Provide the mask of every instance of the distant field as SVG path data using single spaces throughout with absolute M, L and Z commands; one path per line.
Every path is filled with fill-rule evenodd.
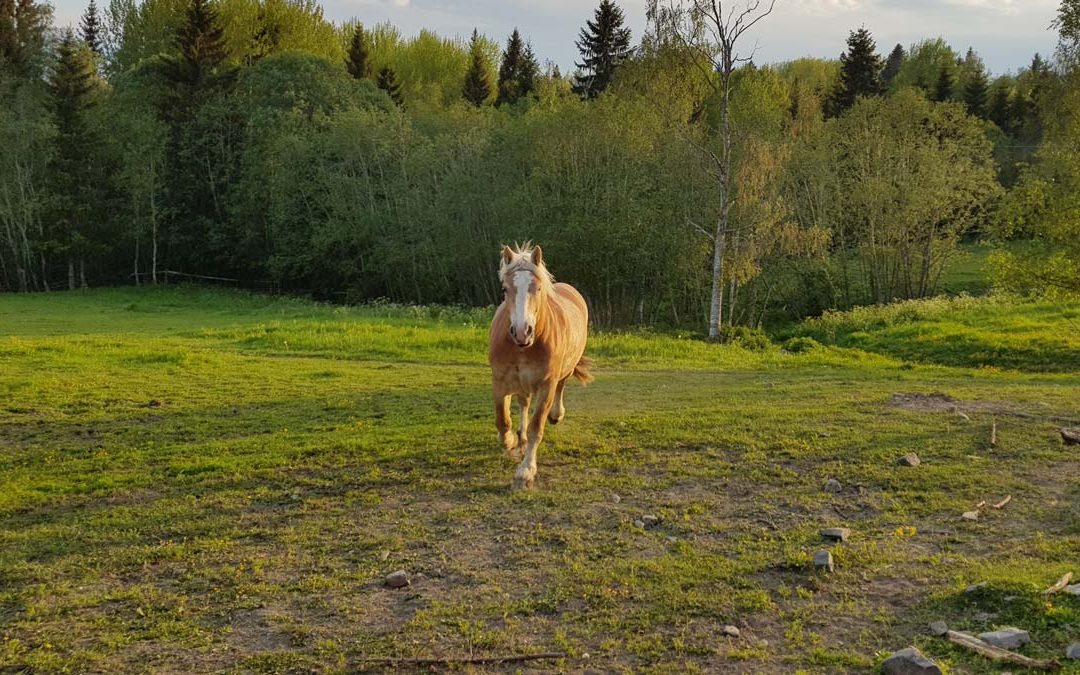
M 960 631 L 1015 624 L 1032 632 L 1027 655 L 1059 658 L 1080 635 L 1080 598 L 1040 593 L 1064 573 L 1080 571 L 1080 458 L 1057 437 L 1057 427 L 1080 420 L 1080 307 L 995 298 L 931 301 L 825 317 L 792 330 L 799 353 L 709 345 L 675 335 L 595 335 L 588 352 L 598 361 L 595 385 L 567 390 L 567 422 L 550 430 L 541 449 L 537 491 L 510 493 L 513 463 L 496 447 L 485 358 L 487 312 L 444 308 L 331 308 L 298 301 L 189 289 L 147 289 L 0 297 L 0 672 L 235 671 L 356 672 L 372 657 L 440 658 L 557 652 L 564 658 L 519 665 L 570 671 L 835 673 L 871 671 L 887 653 L 913 643 L 954 672 L 993 673 L 1002 669 L 926 634 L 926 622 L 941 618 Z M 817 531 L 834 525 L 852 528 L 851 541 L 834 547 L 835 573 L 814 573 L 809 558 L 825 546 Z M 407 589 L 386 589 L 382 578 L 400 568 L 413 578 Z M 960 513 L 1010 496 L 1003 510 L 984 507 L 977 522 L 960 521 Z M 899 468 L 896 457 L 914 450 L 924 464 Z M 661 518 L 653 530 L 632 525 L 644 513 Z M 821 490 L 829 477 L 844 484 L 837 496 Z M 738 639 L 720 634 L 727 623 L 741 628 Z M 988 447 L 992 423 L 1001 441 Z

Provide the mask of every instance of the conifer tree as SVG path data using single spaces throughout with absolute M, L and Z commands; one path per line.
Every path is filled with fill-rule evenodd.
M 101 27 L 95 0 L 90 1 L 82 17 L 80 25 L 80 32 L 82 40 L 94 53 L 100 56 L 102 54 Z
M 34 66 L 40 61 L 38 57 L 42 52 L 51 18 L 51 6 L 47 4 L 39 4 L 33 0 L 0 0 L 0 73 L 7 72 L 22 76 L 29 76 Z
M 970 114 L 984 119 L 988 117 L 989 79 L 984 64 L 970 48 L 965 61 L 967 73 L 967 80 L 963 89 L 963 99 Z
M 93 56 L 88 47 L 79 44 L 70 28 L 64 35 L 58 47 L 56 64 L 49 78 L 49 84 L 57 133 L 50 169 L 49 230 L 51 248 L 67 256 L 69 288 L 76 289 L 76 262 L 82 287 L 86 285 L 84 257 L 87 252 L 92 224 L 88 216 L 97 200 L 92 172 L 95 143 L 85 117 L 92 101 L 92 93 L 95 89 L 96 67 Z
M 186 9 L 184 22 L 178 30 L 175 43 L 180 55 L 170 60 L 170 77 L 177 84 L 197 89 L 211 82 L 224 66 L 227 56 L 223 30 L 216 10 L 209 0 L 192 0 Z
M 469 69 L 466 74 L 463 90 L 463 98 L 473 105 L 479 107 L 485 105 L 491 94 L 491 84 L 488 69 L 478 31 L 474 29 L 470 43 L 470 53 L 471 61 Z
M 1009 87 L 1003 84 L 997 84 L 994 88 L 990 101 L 988 115 L 990 120 L 998 126 L 1001 131 L 1007 135 L 1011 135 L 1013 131 L 1010 122 L 1010 104 Z
M 376 81 L 377 86 L 388 94 L 395 104 L 401 105 L 402 101 L 400 93 L 400 85 L 397 81 L 396 74 L 390 66 L 384 66 L 378 74 Z
M 941 70 L 932 95 L 932 100 L 939 102 L 943 102 L 951 100 L 954 92 L 954 84 L 952 72 L 948 67 L 941 68 Z
M 587 99 L 595 98 L 610 85 L 615 71 L 621 63 L 631 55 L 631 30 L 624 26 L 625 18 L 622 10 L 611 0 L 601 0 L 599 7 L 595 10 L 594 20 L 588 21 L 586 27 L 581 30 L 576 45 L 583 59 L 575 65 L 582 71 L 576 76 L 573 91 L 580 96 Z
M 879 96 L 885 92 L 881 77 L 883 68 L 882 60 L 876 52 L 876 45 L 869 31 L 863 27 L 850 33 L 847 43 L 848 50 L 840 56 L 841 72 L 839 80 L 829 102 L 829 111 L 831 116 L 838 116 L 853 106 L 860 97 Z
M 516 27 L 508 40 L 499 69 L 498 88 L 496 104 L 500 105 L 508 103 L 513 103 L 532 92 L 536 74 L 539 68 L 531 47 L 525 44 Z
M 351 40 L 346 62 L 347 68 L 350 74 L 356 79 L 370 78 L 372 73 L 369 50 L 365 38 L 362 26 L 357 26 Z
M 901 68 L 907 57 L 907 53 L 901 44 L 897 44 L 892 51 L 886 61 L 882 74 L 882 81 L 885 86 L 889 86 L 899 73 Z

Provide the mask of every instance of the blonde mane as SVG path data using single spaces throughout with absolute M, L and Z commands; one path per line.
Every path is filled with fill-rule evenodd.
M 510 261 L 500 260 L 499 279 L 505 279 L 507 275 L 522 271 L 529 271 L 537 277 L 543 290 L 548 292 L 553 286 L 556 281 L 542 260 L 539 265 L 532 262 L 533 253 L 536 247 L 530 242 L 522 244 L 515 244 L 511 250 L 512 254 Z

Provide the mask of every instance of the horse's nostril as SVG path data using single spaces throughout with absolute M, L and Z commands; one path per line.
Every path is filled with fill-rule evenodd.
M 513 326 L 511 326 L 510 329 L 510 333 L 512 336 L 516 336 L 516 328 Z
M 526 336 L 528 337 L 532 335 L 533 333 L 533 327 L 531 326 L 527 326 L 526 331 Z

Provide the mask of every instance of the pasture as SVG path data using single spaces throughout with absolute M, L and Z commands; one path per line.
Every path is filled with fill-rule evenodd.
M 331 308 L 298 301 L 196 289 L 154 289 L 0 297 L 0 672 L 344 672 L 381 669 L 371 658 L 458 658 L 558 652 L 560 659 L 464 669 L 668 672 L 866 672 L 892 651 L 913 644 L 954 672 L 997 673 L 1001 668 L 926 633 L 932 619 L 969 632 L 1013 624 L 1032 632 L 1026 655 L 1059 658 L 1080 636 L 1080 597 L 1040 592 L 1080 563 L 1080 458 L 1058 438 L 1057 427 L 1080 420 L 1079 307 L 1005 299 L 934 301 L 834 317 L 791 328 L 793 351 L 712 345 L 677 334 L 598 334 L 589 341 L 597 382 L 566 389 L 567 421 L 546 431 L 535 490 L 510 492 L 514 464 L 496 443 L 486 362 L 487 312 L 439 308 Z M 850 541 L 830 547 L 818 534 L 825 527 L 850 527 Z M 814 572 L 811 557 L 826 547 L 835 555 L 834 573 Z M 1011 503 L 964 522 L 960 514 L 1010 496 Z M 409 573 L 409 587 L 389 589 L 383 579 L 395 569 Z M 918 452 L 920 467 L 898 467 L 898 456 Z M 830 477 L 843 485 L 838 495 L 822 490 Z M 657 516 L 655 527 L 635 526 L 646 515 Z

